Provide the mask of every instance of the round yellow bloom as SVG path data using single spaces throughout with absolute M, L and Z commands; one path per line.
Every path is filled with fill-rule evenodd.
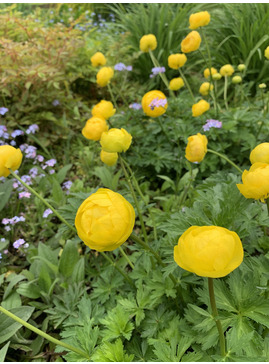
M 146 35 L 144 35 L 140 40 L 140 50 L 144 52 L 149 52 L 150 50 L 152 51 L 156 49 L 157 47 L 157 40 L 155 36 L 156 35 L 150 34 Z
M 106 63 L 106 59 L 104 55 L 100 52 L 98 52 L 94 54 L 91 58 L 91 62 L 93 67 L 104 66 Z
M 265 50 L 264 54 L 267 59 L 269 59 L 269 45 Z
M 82 128 L 82 133 L 84 137 L 90 140 L 97 141 L 99 141 L 103 132 L 105 132 L 108 130 L 108 126 L 105 119 L 104 118 L 100 116 L 98 117 L 94 116 L 87 121 L 83 129 Z
M 242 77 L 240 76 L 234 76 L 232 79 L 232 83 L 237 84 L 242 82 Z
M 11 171 L 15 171 L 20 167 L 22 160 L 23 155 L 21 151 L 18 147 L 17 149 L 12 146 L 8 145 L 3 145 L 1 146 L 0 147 L 0 177 L 5 177 L 9 176 L 10 172 L 9 169 L 13 170 Z
M 193 117 L 197 117 L 203 114 L 210 109 L 210 105 L 207 101 L 203 100 L 200 100 L 200 101 L 192 106 L 192 115 Z
M 168 66 L 173 69 L 177 69 L 181 67 L 186 63 L 187 59 L 186 55 L 184 54 L 176 53 L 178 54 L 171 54 L 168 58 Z
M 239 71 L 244 71 L 246 68 L 247 67 L 243 64 L 239 64 L 237 68 L 238 68 Z
M 234 72 L 234 68 L 229 64 L 222 66 L 220 70 L 220 74 L 223 76 L 231 76 Z
M 206 136 L 199 133 L 196 135 L 190 136 L 188 139 L 188 143 L 185 152 L 185 156 L 188 161 L 193 162 L 201 162 L 204 158 L 207 152 L 207 147 L 208 141 Z
M 106 164 L 106 165 L 111 166 L 115 165 L 118 159 L 118 153 L 110 153 L 106 152 L 103 150 L 101 150 L 100 157 L 101 161 Z
M 217 278 L 224 277 L 234 270 L 242 263 L 244 254 L 242 243 L 238 235 L 234 232 L 222 227 L 216 226 L 192 226 L 184 232 L 182 236 L 179 238 L 178 243 L 174 248 L 174 260 L 180 267 L 188 271 L 203 277 Z
M 104 100 L 102 100 L 102 101 L 95 105 L 92 110 L 92 115 L 95 116 L 100 116 L 107 120 L 108 119 L 115 114 L 116 110 L 113 106 L 112 102 Z
M 250 167 L 249 171 L 245 170 L 242 175 L 242 180 L 243 184 L 237 184 L 239 191 L 247 198 L 259 199 L 264 202 L 264 199 L 267 199 L 269 195 L 269 164 L 265 163 L 257 162 Z
M 265 163 L 269 164 L 269 143 L 261 143 L 252 150 L 250 156 L 250 160 L 251 164 L 253 164 L 257 162 Z
M 209 78 L 210 76 L 210 72 L 209 68 L 206 68 L 204 71 L 204 76 L 205 78 Z M 212 67 L 211 68 L 211 73 L 212 77 L 213 75 L 218 73 L 216 69 Z
M 109 83 L 114 74 L 114 70 L 110 67 L 102 67 L 97 74 L 96 79 L 96 81 L 99 86 L 104 87 Z
M 113 128 L 103 133 L 101 137 L 100 143 L 102 147 L 103 150 L 109 153 L 113 153 L 118 152 L 116 153 L 126 152 L 130 146 L 132 141 L 132 136 L 125 129 L 121 128 L 122 129 Z
M 209 94 L 209 91 L 212 91 L 214 87 L 212 83 L 211 85 L 209 82 L 203 82 L 205 83 L 201 83 L 203 84 L 201 85 L 199 90 L 200 94 L 204 96 Z
M 220 80 L 222 77 L 223 76 L 219 73 L 216 73 L 212 75 L 213 80 Z
M 176 78 L 174 78 L 170 81 L 169 85 L 169 89 L 174 91 L 178 90 L 184 86 L 184 82 L 182 78 L 180 77 Z
M 265 83 L 261 83 L 260 85 L 259 83 L 259 88 L 262 89 L 267 87 Z
M 206 11 L 202 11 L 204 12 L 200 12 L 192 14 L 191 15 L 189 19 L 190 24 L 189 28 L 192 29 L 196 29 L 199 27 L 208 25 L 210 21 L 210 14 Z
M 185 53 L 188 53 L 196 50 L 199 49 L 201 43 L 201 39 L 200 34 L 196 31 L 191 31 L 187 36 L 181 43 L 181 51 Z
M 77 212 L 75 220 L 75 224 L 78 235 L 83 242 L 92 249 L 102 252 L 103 251 L 110 251 L 116 249 L 125 242 L 132 232 L 135 221 L 135 213 L 132 206 L 123 196 L 108 189 L 101 188 L 90 196 L 82 203 Z
M 153 90 L 146 93 L 143 97 L 141 102 L 142 108 L 145 114 L 151 117 L 157 117 L 165 113 L 166 110 L 168 106 L 166 97 L 161 91 L 157 90 Z M 162 101 L 160 100 L 165 100 L 163 101 L 165 104 L 162 106 L 153 106 L 159 104 L 157 103 Z M 166 99 L 166 103 L 165 102 Z

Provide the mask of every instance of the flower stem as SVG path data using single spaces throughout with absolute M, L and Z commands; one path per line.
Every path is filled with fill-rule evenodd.
M 207 151 L 220 157 L 225 160 L 229 163 L 234 167 L 242 174 L 243 172 L 236 164 L 232 162 L 229 158 L 222 154 L 210 149 L 207 149 Z
M 12 313 L 0 306 L 0 312 L 1 312 L 12 319 L 39 335 L 57 345 L 59 345 L 84 357 L 88 359 L 90 359 L 88 354 L 87 353 L 68 344 L 59 340 L 58 340 L 39 329 L 28 323 Z
M 268 214 L 269 216 L 269 198 L 267 198 L 266 202 L 267 206 Z
M 132 263 L 127 255 L 121 247 L 120 245 L 119 249 L 121 253 L 125 258 L 128 263 L 133 270 L 134 268 L 134 267 L 133 263 Z
M 214 290 L 214 285 L 213 278 L 208 278 L 208 286 L 209 290 L 210 302 L 212 310 L 212 313 L 219 333 L 220 349 L 221 354 L 224 358 L 226 356 L 225 343 L 225 339 L 223 329 L 220 321 L 218 318 L 218 313 L 216 305 Z
M 189 84 L 183 73 L 183 72 L 179 67 L 178 69 L 180 74 L 184 82 L 184 83 L 188 89 L 189 92 L 192 98 L 193 102 L 194 103 L 195 103 L 195 99 L 193 93 Z
M 228 80 L 228 76 L 226 75 L 223 77 L 225 78 L 224 91 L 224 100 L 226 109 L 228 110 L 227 96 Z
M 47 207 L 51 209 L 58 218 L 65 224 L 74 232 L 77 233 L 76 229 L 71 225 L 55 210 L 52 205 L 45 200 L 42 196 L 22 180 L 16 173 L 11 170 L 9 170 L 12 176 L 15 178 L 25 187 L 32 193 L 42 201 Z
M 116 108 L 117 104 L 113 94 L 112 89 L 110 85 L 110 83 L 107 84 L 110 95 L 114 105 Z

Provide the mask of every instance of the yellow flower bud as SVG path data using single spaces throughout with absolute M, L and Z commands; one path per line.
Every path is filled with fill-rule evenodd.
M 269 143 L 261 143 L 252 150 L 250 154 L 250 160 L 251 164 L 253 164 L 257 162 L 265 163 L 269 164 Z
M 239 64 L 237 68 L 238 70 L 242 72 L 243 71 L 247 68 L 246 67 L 244 64 Z
M 269 45 L 265 50 L 264 54 L 267 59 L 269 59 Z
M 204 76 L 205 78 L 209 78 L 210 76 L 210 72 L 209 68 L 206 68 L 204 71 Z M 217 74 L 217 70 L 215 68 L 211 67 L 211 75 L 214 76 L 212 75 Z
M 210 109 L 210 105 L 207 101 L 203 100 L 200 100 L 200 101 L 192 106 L 192 115 L 193 117 L 197 117 L 203 114 Z
M 153 90 L 146 93 L 143 97 L 141 102 L 142 108 L 145 114 L 151 117 L 157 117 L 165 113 L 166 110 L 168 106 L 166 97 L 161 91 L 157 90 Z M 166 105 L 160 106 L 155 106 L 153 105 L 158 105 L 158 100 L 160 103 L 162 99 L 165 104 Z M 166 104 L 165 102 L 166 99 Z
M 180 267 L 188 271 L 203 277 L 217 278 L 224 277 L 234 270 L 242 263 L 244 254 L 242 243 L 238 235 L 234 232 L 222 227 L 216 226 L 192 226 L 184 232 L 178 241 L 178 245 L 174 246 L 174 260 Z
M 92 115 L 95 116 L 100 116 L 107 120 L 108 119 L 115 114 L 116 110 L 113 106 L 113 105 L 110 101 L 102 100 L 102 101 L 95 105 L 92 110 Z
M 132 136 L 125 129 L 121 128 L 122 129 L 113 128 L 103 133 L 101 137 L 100 143 L 102 147 L 103 150 L 109 153 L 113 153 L 118 152 L 116 153 L 126 152 L 130 146 L 132 141 Z
M 87 121 L 83 129 L 82 128 L 82 133 L 84 137 L 90 140 L 97 141 L 99 141 L 101 137 L 102 133 L 108 130 L 108 126 L 105 119 L 102 116 L 98 117 L 94 116 Z
M 169 85 L 169 89 L 174 91 L 178 90 L 184 86 L 184 82 L 182 78 L 180 77 L 176 78 L 174 78 L 170 81 Z
M 265 163 L 257 162 L 250 167 L 249 171 L 245 170 L 242 175 L 242 180 L 243 184 L 237 184 L 238 189 L 242 193 L 244 197 L 248 198 L 259 199 L 264 203 L 264 199 L 267 199 L 269 195 L 269 164 Z
M 171 54 L 168 58 L 168 66 L 173 69 L 177 69 L 181 67 L 186 63 L 187 59 L 186 55 L 184 54 L 176 53 L 178 54 Z
M 204 158 L 207 152 L 207 145 L 208 141 L 206 136 L 199 133 L 196 135 L 190 136 L 188 139 L 188 143 L 185 152 L 185 156 L 188 161 L 193 162 L 201 162 Z
M 75 224 L 78 235 L 83 242 L 92 249 L 102 252 L 103 251 L 111 251 L 117 248 L 125 242 L 132 232 L 135 221 L 135 213 L 132 206 L 123 196 L 108 189 L 101 188 L 96 192 L 91 195 L 82 203 L 77 212 L 75 220 Z
M 191 31 L 187 36 L 181 43 L 181 51 L 185 53 L 188 53 L 196 50 L 199 49 L 201 43 L 201 39 L 200 34 L 196 31 Z
M 191 15 L 189 19 L 190 26 L 188 27 L 191 29 L 196 29 L 199 27 L 208 25 L 210 21 L 210 14 L 206 11 L 202 11 L 204 12 L 200 12 L 192 14 Z
M 223 76 L 219 73 L 216 73 L 212 75 L 213 80 L 220 80 L 222 77 Z
M 232 83 L 237 84 L 242 82 L 242 77 L 240 76 L 234 76 L 232 79 Z
M 209 91 L 212 91 L 214 87 L 212 83 L 211 85 L 209 82 L 205 82 L 201 84 L 199 91 L 201 95 L 205 96 L 209 94 Z
M 100 52 L 98 52 L 94 54 L 91 58 L 91 62 L 93 67 L 104 66 L 106 63 L 106 59 L 104 55 Z
M 149 52 L 150 50 L 152 51 L 156 49 L 157 47 L 157 40 L 155 36 L 156 35 L 150 34 L 146 35 L 144 35 L 140 40 L 140 50 L 144 52 Z
M 259 83 L 259 88 L 262 89 L 267 87 L 265 83 L 261 83 L 260 85 Z
M 9 169 L 13 170 L 11 171 L 15 171 L 20 167 L 22 160 L 23 155 L 21 151 L 18 147 L 17 149 L 12 146 L 8 145 L 3 145 L 1 146 L 0 147 L 0 177 L 5 177 L 9 176 L 10 172 Z
M 106 164 L 106 165 L 111 166 L 115 165 L 118 159 L 118 153 L 110 153 L 106 152 L 103 150 L 101 150 L 100 157 L 101 161 Z
M 234 72 L 234 68 L 229 64 L 222 66 L 220 70 L 220 74 L 223 76 L 231 76 Z
M 96 81 L 99 86 L 104 87 L 109 83 L 114 74 L 114 70 L 110 67 L 102 67 L 97 74 L 96 79 Z

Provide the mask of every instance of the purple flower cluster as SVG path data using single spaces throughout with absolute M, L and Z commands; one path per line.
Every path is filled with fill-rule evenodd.
M 24 222 L 25 221 L 25 217 L 23 216 L 13 216 L 15 217 L 8 219 L 10 218 L 6 218 L 2 219 L 2 224 L 5 225 L 5 229 L 6 231 L 10 231 L 11 229 L 10 225 L 14 225 L 20 222 Z
M 6 114 L 9 110 L 8 108 L 4 107 L 0 107 L 0 115 L 2 115 L 2 116 Z
M 43 214 L 43 218 L 47 218 L 49 215 L 53 213 L 54 212 L 50 209 L 46 209 Z
M 129 105 L 129 108 L 133 109 L 138 110 L 142 108 L 142 105 L 139 103 L 133 103 Z
M 205 125 L 203 125 L 203 130 L 206 131 L 210 130 L 210 128 L 222 128 L 222 122 L 217 120 L 212 119 L 208 119 L 210 120 L 207 120 Z
M 126 71 L 124 70 L 128 71 L 132 71 L 132 66 L 125 66 L 125 64 L 120 62 L 121 63 L 116 64 L 114 67 L 115 70 L 120 71 Z
M 9 133 L 8 135 L 6 126 L 2 125 L 0 125 L 0 138 L 7 139 L 9 139 Z M 5 144 L 4 141 L 3 143 Z
M 13 243 L 13 247 L 16 249 L 19 249 L 22 245 L 23 247 L 24 248 L 28 248 L 29 246 L 29 244 L 24 242 L 26 241 L 23 239 L 19 239 L 17 240 Z
M 160 73 L 165 73 L 166 70 L 165 67 L 153 67 L 151 71 L 153 73 L 148 77 L 152 78 L 156 76 Z
M 25 134 L 24 133 L 22 130 L 18 129 L 14 130 L 11 134 L 11 137 L 15 139 L 17 136 L 21 136 Z
M 30 125 L 28 129 L 26 131 L 27 134 L 35 134 L 35 132 L 39 130 L 39 126 L 37 124 L 34 124 Z
M 155 107 L 165 107 L 165 106 L 167 103 L 167 99 L 162 99 L 157 98 L 153 99 L 151 103 L 150 102 L 149 107 L 152 109 L 150 110 L 154 110 Z

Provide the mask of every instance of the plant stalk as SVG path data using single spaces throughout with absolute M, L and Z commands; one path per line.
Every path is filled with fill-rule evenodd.
M 224 99 L 226 110 L 228 110 L 227 96 L 228 80 L 228 76 L 226 75 L 223 77 L 225 78 L 224 89 Z
M 126 253 L 124 251 L 122 247 L 120 245 L 119 249 L 121 253 L 124 257 L 132 269 L 134 269 L 134 265 L 133 264 L 130 260 Z
M 232 162 L 229 158 L 222 154 L 210 149 L 207 149 L 207 152 L 209 152 L 218 156 L 225 160 L 229 163 L 235 168 L 242 174 L 243 172 L 236 164 Z
M 178 70 L 184 82 L 184 83 L 188 89 L 189 92 L 191 96 L 193 103 L 195 103 L 195 99 L 193 93 L 189 84 L 183 73 L 183 72 L 179 67 Z

